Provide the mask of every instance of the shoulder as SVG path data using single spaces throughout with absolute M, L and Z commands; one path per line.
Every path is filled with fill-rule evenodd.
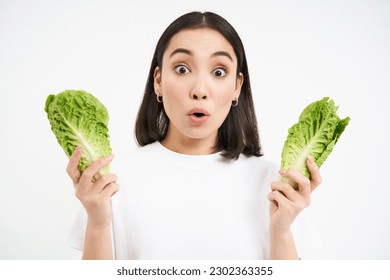
M 273 181 L 277 180 L 279 176 L 279 169 L 278 165 L 273 162 L 262 157 L 248 156 L 241 155 L 237 160 L 233 160 L 229 162 L 228 166 L 226 166 L 227 172 L 233 175 L 231 176 L 237 177 L 244 181 L 248 182 L 252 182 L 256 185 L 269 185 Z
M 123 166 L 128 166 L 132 164 L 140 165 L 144 163 L 145 162 L 150 162 L 150 160 L 154 158 L 158 158 L 160 153 L 159 150 L 158 146 L 160 146 L 155 143 L 154 143 L 144 146 L 140 147 L 136 147 L 130 150 L 120 152 L 116 154 L 115 155 L 114 162 L 113 160 L 112 166 L 116 168 Z
M 279 167 L 276 163 L 267 159 L 263 157 L 249 156 L 242 155 L 236 160 L 237 164 L 243 166 L 243 167 L 251 170 L 255 169 L 258 173 L 259 171 L 267 173 L 272 174 L 278 173 Z
M 124 151 L 117 154 L 114 156 L 119 160 L 135 158 L 141 158 L 150 155 L 155 155 L 159 153 L 159 146 L 157 142 L 155 142 L 144 146 L 136 147 L 130 150 Z

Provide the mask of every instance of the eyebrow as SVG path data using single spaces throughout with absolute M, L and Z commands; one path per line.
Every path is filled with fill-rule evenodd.
M 171 53 L 169 57 L 171 58 L 173 56 L 178 53 L 183 53 L 189 55 L 191 55 L 192 57 L 193 53 L 189 50 L 184 48 L 178 48 L 176 49 Z
M 232 62 L 233 60 L 232 56 L 227 52 L 225 51 L 217 51 L 219 52 L 215 52 L 212 56 L 212 57 L 223 56 L 227 56 L 225 57 L 229 58 Z
M 193 52 L 190 51 L 190 50 L 183 48 L 178 48 L 174 50 L 173 51 L 169 57 L 171 58 L 173 56 L 178 53 L 183 53 L 188 55 L 193 56 Z M 211 57 L 224 56 L 233 61 L 233 59 L 231 55 L 228 52 L 224 51 L 217 51 L 211 55 Z

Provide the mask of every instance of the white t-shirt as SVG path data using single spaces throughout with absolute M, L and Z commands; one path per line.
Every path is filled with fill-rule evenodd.
M 267 198 L 271 182 L 278 179 L 278 167 L 260 157 L 248 157 L 241 155 L 238 160 L 225 161 L 220 153 L 198 156 L 178 154 L 167 149 L 158 142 L 156 142 L 124 155 L 117 155 L 110 170 L 118 175 L 118 182 L 121 188 L 119 192 L 112 197 L 114 254 L 117 259 L 267 259 L 269 250 L 269 202 Z M 300 257 L 320 246 L 320 241 L 317 233 L 311 224 L 307 222 L 305 210 L 294 222 L 292 229 L 297 249 Z M 86 223 L 86 212 L 82 210 L 72 230 L 68 243 L 71 246 L 82 250 Z

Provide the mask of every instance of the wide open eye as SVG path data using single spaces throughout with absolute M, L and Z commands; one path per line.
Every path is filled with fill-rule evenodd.
M 175 71 L 179 74 L 186 74 L 190 73 L 190 71 L 186 66 L 180 65 L 176 67 L 175 66 Z
M 214 70 L 213 73 L 216 77 L 223 77 L 227 74 L 225 69 L 223 68 L 218 68 Z

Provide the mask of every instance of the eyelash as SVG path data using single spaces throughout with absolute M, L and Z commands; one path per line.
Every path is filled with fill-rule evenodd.
M 226 68 L 224 67 L 219 67 L 215 69 L 211 72 L 218 78 L 222 78 L 225 77 L 228 73 Z M 191 72 L 189 68 L 187 66 L 181 65 L 176 65 L 174 69 L 176 73 L 177 73 L 181 75 L 188 74 L 187 72 L 185 73 L 180 73 L 180 69 L 186 68 L 185 69 L 185 70 Z M 218 76 L 215 74 L 217 71 L 221 71 L 223 72 L 222 76 Z

